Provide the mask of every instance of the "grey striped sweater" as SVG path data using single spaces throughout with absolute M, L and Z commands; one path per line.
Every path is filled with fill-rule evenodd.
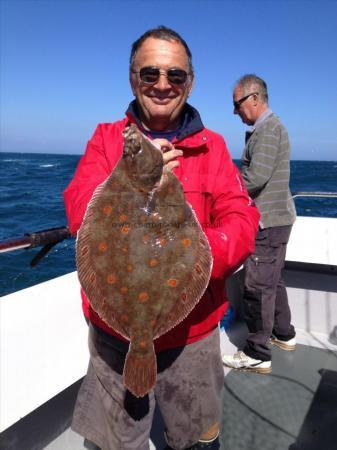
M 259 123 L 250 136 L 243 151 L 241 173 L 251 198 L 254 199 L 256 205 L 261 215 L 260 224 L 261 228 L 289 225 L 293 224 L 296 218 L 296 213 L 294 203 L 289 188 L 290 166 L 290 148 L 288 135 L 286 130 L 276 115 L 272 113 Z

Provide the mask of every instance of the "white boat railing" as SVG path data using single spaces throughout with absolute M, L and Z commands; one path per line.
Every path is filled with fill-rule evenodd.
M 337 198 L 337 193 L 335 192 L 322 192 L 318 191 L 312 192 L 306 192 L 302 191 L 304 192 L 293 192 L 292 195 L 293 198 L 302 197 L 313 197 L 332 198 Z

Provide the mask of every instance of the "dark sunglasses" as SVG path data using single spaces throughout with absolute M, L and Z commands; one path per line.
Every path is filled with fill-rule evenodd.
M 139 74 L 140 79 L 143 83 L 151 85 L 157 83 L 159 79 L 161 74 L 165 75 L 171 84 L 180 85 L 184 84 L 187 80 L 188 74 L 185 70 L 181 69 L 171 68 L 166 71 L 160 69 L 156 67 L 144 67 L 137 71 L 133 71 L 131 72 Z
M 258 92 L 253 92 L 255 93 L 251 93 L 247 95 L 236 101 L 233 101 L 233 104 L 235 109 L 239 109 L 242 103 L 247 100 L 250 96 L 254 95 L 258 95 Z

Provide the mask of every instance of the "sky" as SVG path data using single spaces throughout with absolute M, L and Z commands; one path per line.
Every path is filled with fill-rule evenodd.
M 205 126 L 223 135 L 233 158 L 240 158 L 244 144 L 245 126 L 238 116 L 233 116 L 232 91 L 236 80 L 245 73 L 254 73 L 265 79 L 268 85 L 271 109 L 279 116 L 289 132 L 293 160 L 337 160 L 337 0 L 276 0 L 272 1 L 210 0 L 26 0 L 0 0 L 1 12 L 1 53 L 0 86 L 1 152 L 30 152 L 82 154 L 98 122 L 112 122 L 122 118 L 129 103 L 133 99 L 128 79 L 128 63 L 131 45 L 146 30 L 162 24 L 179 32 L 187 42 L 192 52 L 195 72 L 195 86 L 189 101 L 201 114 Z

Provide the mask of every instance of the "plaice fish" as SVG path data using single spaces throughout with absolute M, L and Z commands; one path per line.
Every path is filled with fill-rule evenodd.
M 164 169 L 162 152 L 133 125 L 123 131 L 124 139 L 123 155 L 112 173 L 96 190 L 88 206 L 84 219 L 77 236 L 76 257 L 79 280 L 93 308 L 110 327 L 130 341 L 123 371 L 123 381 L 126 388 L 138 397 L 144 396 L 155 386 L 157 371 L 153 340 L 164 334 L 178 324 L 190 313 L 202 296 L 208 284 L 212 266 L 212 257 L 208 241 L 191 207 L 185 200 L 181 184 L 173 173 Z

